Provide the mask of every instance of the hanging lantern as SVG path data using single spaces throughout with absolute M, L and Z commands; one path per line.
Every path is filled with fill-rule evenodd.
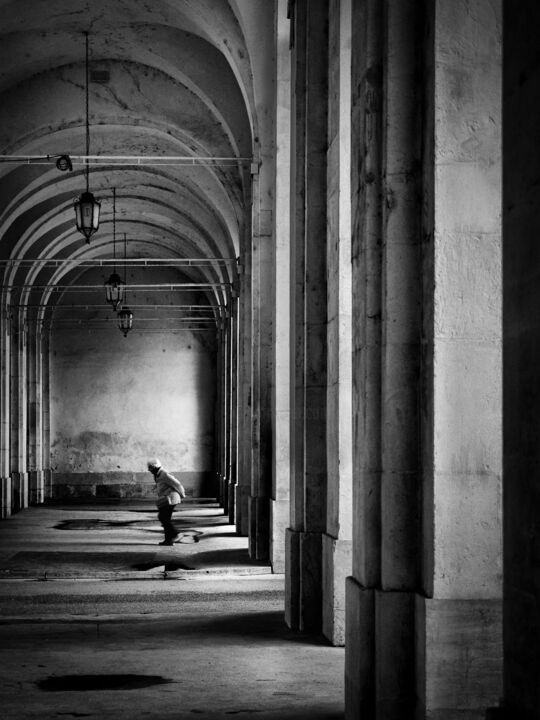
M 123 332 L 125 338 L 133 326 L 133 314 L 129 307 L 125 306 L 118 314 L 118 325 L 119 329 Z
M 76 224 L 77 230 L 83 234 L 88 244 L 90 237 L 97 231 L 99 226 L 100 206 L 100 202 L 96 200 L 91 192 L 87 191 L 82 193 L 79 199 L 74 202 L 76 218 Z
M 91 236 L 97 231 L 99 226 L 100 204 L 89 190 L 89 165 L 90 143 L 89 104 L 89 45 L 88 32 L 85 32 L 86 42 L 86 61 L 85 65 L 86 75 L 86 168 L 85 172 L 86 182 L 86 191 L 82 193 L 79 199 L 74 202 L 77 230 L 83 234 L 88 244 Z
M 125 338 L 133 326 L 133 314 L 130 308 L 126 304 L 120 311 L 117 316 L 119 329 L 123 332 Z M 124 232 L 124 285 L 123 283 L 124 300 L 127 296 L 127 238 Z
M 122 306 L 124 293 L 124 283 L 120 277 L 116 272 L 113 272 L 105 283 L 106 293 L 106 300 L 112 307 L 115 312 Z
M 115 264 L 116 258 L 116 189 L 113 187 L 113 258 L 114 260 L 113 271 L 109 278 L 105 283 L 106 293 L 106 300 L 112 307 L 115 312 L 122 306 L 125 284 L 116 272 Z

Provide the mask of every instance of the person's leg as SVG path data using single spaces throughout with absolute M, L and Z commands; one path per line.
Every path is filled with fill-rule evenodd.
M 172 523 L 172 514 L 174 510 L 175 506 L 173 505 L 169 505 L 158 508 L 158 518 L 164 530 L 165 539 L 163 540 L 166 542 L 171 542 L 178 534 L 176 529 Z

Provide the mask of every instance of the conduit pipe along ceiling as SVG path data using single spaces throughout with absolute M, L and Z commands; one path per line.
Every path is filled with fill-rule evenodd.
M 252 139 L 257 133 L 254 80 L 258 71 L 251 66 L 249 48 L 255 46 L 256 4 L 220 0 L 140 2 L 136 0 L 82 2 L 78 0 L 0 0 L 2 20 L 0 36 L 0 271 L 3 281 L 4 315 L 47 323 L 56 317 L 63 322 L 97 319 L 97 311 L 107 312 L 102 290 L 112 266 L 99 263 L 114 260 L 114 234 L 112 188 L 116 188 L 118 216 L 128 240 L 127 277 L 132 308 L 151 303 L 156 324 L 172 312 L 161 307 L 160 291 L 166 296 L 167 307 L 185 304 L 202 308 L 178 312 L 182 317 L 217 318 L 226 303 L 250 217 Z M 92 190 L 102 200 L 100 225 L 87 245 L 73 223 L 73 202 L 92 167 Z M 90 32 L 91 52 L 87 62 L 84 32 Z M 160 286 L 150 299 L 146 288 Z M 92 158 L 89 146 L 89 127 L 92 132 Z

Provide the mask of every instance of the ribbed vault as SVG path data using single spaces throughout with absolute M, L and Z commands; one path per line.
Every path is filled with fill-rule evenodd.
M 23 317 L 45 319 L 56 304 L 77 306 L 77 318 L 94 317 L 103 295 L 97 288 L 110 273 L 111 266 L 100 262 L 113 257 L 112 192 L 116 190 L 116 255 L 123 256 L 125 234 L 128 260 L 136 260 L 127 269 L 127 283 L 141 286 L 168 282 L 177 286 L 151 297 L 157 319 L 161 297 L 178 305 L 224 306 L 237 275 L 236 263 L 250 218 L 251 166 L 257 129 L 252 67 L 237 8 L 222 0 L 204 0 L 200 2 L 64 2 L 0 2 L 3 19 L 0 37 L 0 142 L 0 247 L 4 284 L 3 301 Z M 89 32 L 90 56 L 89 113 L 90 125 L 90 183 L 90 189 L 102 203 L 100 228 L 87 245 L 74 224 L 73 201 L 84 189 L 85 117 L 85 32 Z M 63 153 L 73 158 L 73 172 L 57 170 L 54 158 Z M 81 285 L 96 285 L 96 290 L 85 292 L 86 303 L 72 301 L 76 290 L 83 292 Z M 160 261 L 144 265 L 143 259 Z

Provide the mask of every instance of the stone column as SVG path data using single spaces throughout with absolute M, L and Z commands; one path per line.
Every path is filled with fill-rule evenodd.
M 291 366 L 294 370 L 294 392 L 291 442 L 294 446 L 291 467 L 291 527 L 287 532 L 286 619 L 290 626 L 319 632 L 322 627 L 322 538 L 326 528 L 326 494 L 327 478 L 326 455 L 327 324 L 326 289 L 326 171 L 328 82 L 328 4 L 321 0 L 301 1 L 294 3 L 293 104 L 293 221 L 291 263 L 293 297 L 292 350 L 294 354 Z
M 222 456 L 223 438 L 222 434 L 223 430 L 223 385 L 222 356 L 223 352 L 222 343 L 221 319 L 217 319 L 216 344 L 216 394 L 215 417 L 215 439 L 216 445 L 215 468 L 215 479 L 217 494 L 217 501 L 222 505 L 221 489 L 222 485 Z
M 217 466 L 218 500 L 225 513 L 228 513 L 228 491 L 225 498 L 225 492 L 228 488 L 226 483 L 227 463 L 227 430 L 228 387 L 227 368 L 227 320 L 225 311 L 222 307 L 218 323 L 217 366 L 218 385 L 217 390 L 217 412 L 218 418 L 217 427 L 218 441 L 217 445 L 218 461 Z
M 42 333 L 42 417 L 43 429 L 42 452 L 42 463 L 44 478 L 44 499 L 52 499 L 52 473 L 50 459 L 50 330 Z
M 424 7 L 413 1 L 388 0 L 382 5 L 368 0 L 354 4 L 353 34 L 360 34 L 354 46 L 353 120 L 359 139 L 352 156 L 359 169 L 353 173 L 355 310 L 361 316 L 354 329 L 355 442 L 364 446 L 356 452 L 353 575 L 347 586 L 346 718 L 461 717 L 482 718 L 500 694 L 500 308 L 499 192 L 500 168 L 498 74 L 499 22 L 497 5 L 488 0 L 478 2 L 434 0 Z M 382 256 L 376 243 L 382 213 Z M 377 333 L 376 318 L 382 318 L 382 333 Z
M 239 369 L 238 450 L 239 454 L 238 477 L 235 500 L 237 533 L 243 536 L 249 536 L 249 501 L 251 486 L 251 374 L 252 356 L 251 323 L 251 240 L 244 239 L 239 272 L 239 306 L 240 322 Z
M 225 515 L 229 514 L 229 477 L 231 446 L 231 404 L 232 400 L 231 391 L 231 318 L 230 305 L 227 305 L 223 313 L 223 319 L 222 348 L 223 352 L 222 359 L 222 382 L 223 404 L 222 414 L 223 430 L 222 468 L 221 479 L 221 501 Z
M 41 327 L 40 323 L 33 320 L 29 326 L 28 359 L 28 378 L 27 382 L 28 390 L 28 463 L 29 485 L 29 502 L 33 504 L 42 503 L 44 499 L 44 481 L 42 459 L 43 428 L 42 423 L 42 352 Z
M 252 381 L 251 385 L 252 399 L 252 464 L 251 493 L 249 509 L 249 552 L 253 559 L 268 560 L 270 551 L 270 498 L 272 489 L 271 442 L 272 421 L 271 414 L 272 350 L 272 305 L 271 301 L 273 276 L 272 218 L 273 186 L 273 163 L 270 155 L 262 155 L 259 175 L 253 175 L 253 226 L 252 249 Z
M 285 534 L 289 521 L 290 485 L 290 302 L 290 193 L 291 189 L 290 168 L 291 138 L 291 68 L 289 43 L 290 24 L 287 18 L 287 0 L 278 0 L 275 19 L 276 55 L 276 121 L 275 136 L 276 162 L 274 224 L 274 291 L 273 347 L 272 430 L 273 439 L 272 450 L 272 470 L 271 533 L 270 556 L 274 572 L 284 573 L 285 567 Z
M 231 327 L 230 355 L 230 443 L 228 477 L 228 505 L 229 523 L 234 524 L 236 520 L 236 509 L 235 502 L 237 483 L 238 424 L 238 301 L 236 295 L 236 290 L 233 290 L 229 298 L 230 304 L 230 329 Z
M 345 689 L 346 717 L 351 720 L 359 718 L 375 718 L 375 594 L 380 585 L 381 565 L 381 379 L 382 261 L 382 132 L 384 31 L 383 18 L 384 4 L 378 0 L 362 0 L 353 2 L 352 33 L 352 205 L 353 394 L 353 575 L 347 579 L 346 598 Z
M 422 593 L 417 596 L 417 691 L 428 716 L 452 707 L 455 717 L 466 709 L 472 717 L 483 717 L 486 706 L 495 705 L 501 694 L 501 582 L 502 578 L 501 477 L 502 464 L 501 345 L 501 28 L 500 2 L 491 0 L 468 1 L 434 0 L 430 3 L 432 35 L 428 49 L 433 54 L 429 69 L 428 127 L 433 141 L 427 146 L 435 162 L 426 168 L 424 279 L 425 384 L 427 401 L 424 418 L 423 554 Z
M 291 59 L 291 145 L 290 242 L 290 465 L 290 526 L 285 532 L 285 619 L 289 627 L 297 629 L 300 624 L 301 581 L 299 567 L 299 538 L 303 530 L 304 444 L 303 422 L 304 404 L 303 370 L 304 360 L 304 320 L 303 316 L 305 259 L 304 254 L 305 212 L 304 206 L 305 186 L 305 174 L 303 170 L 305 162 L 305 115 L 306 111 L 305 78 L 306 32 L 305 4 L 290 3 L 289 8 Z
M 10 474 L 10 387 L 11 332 L 8 310 L 9 307 L 7 293 L 2 291 L 2 301 L 0 305 L 1 314 L 0 319 L 0 453 L 1 517 L 5 518 L 11 516 L 12 504 L 12 482 Z
M 27 507 L 29 499 L 28 488 L 27 455 L 27 333 L 26 320 L 22 311 L 12 325 L 13 339 L 11 346 L 10 377 L 10 397 L 11 401 L 10 416 L 10 444 L 12 491 L 12 507 L 16 511 Z
M 323 633 L 335 645 L 343 645 L 345 638 L 345 578 L 351 574 L 352 536 L 352 381 L 351 364 L 352 354 L 351 301 L 351 32 L 352 9 L 350 0 L 332 0 L 329 9 L 329 93 L 327 194 L 328 200 L 328 327 L 327 450 L 328 486 L 327 530 L 323 537 Z

